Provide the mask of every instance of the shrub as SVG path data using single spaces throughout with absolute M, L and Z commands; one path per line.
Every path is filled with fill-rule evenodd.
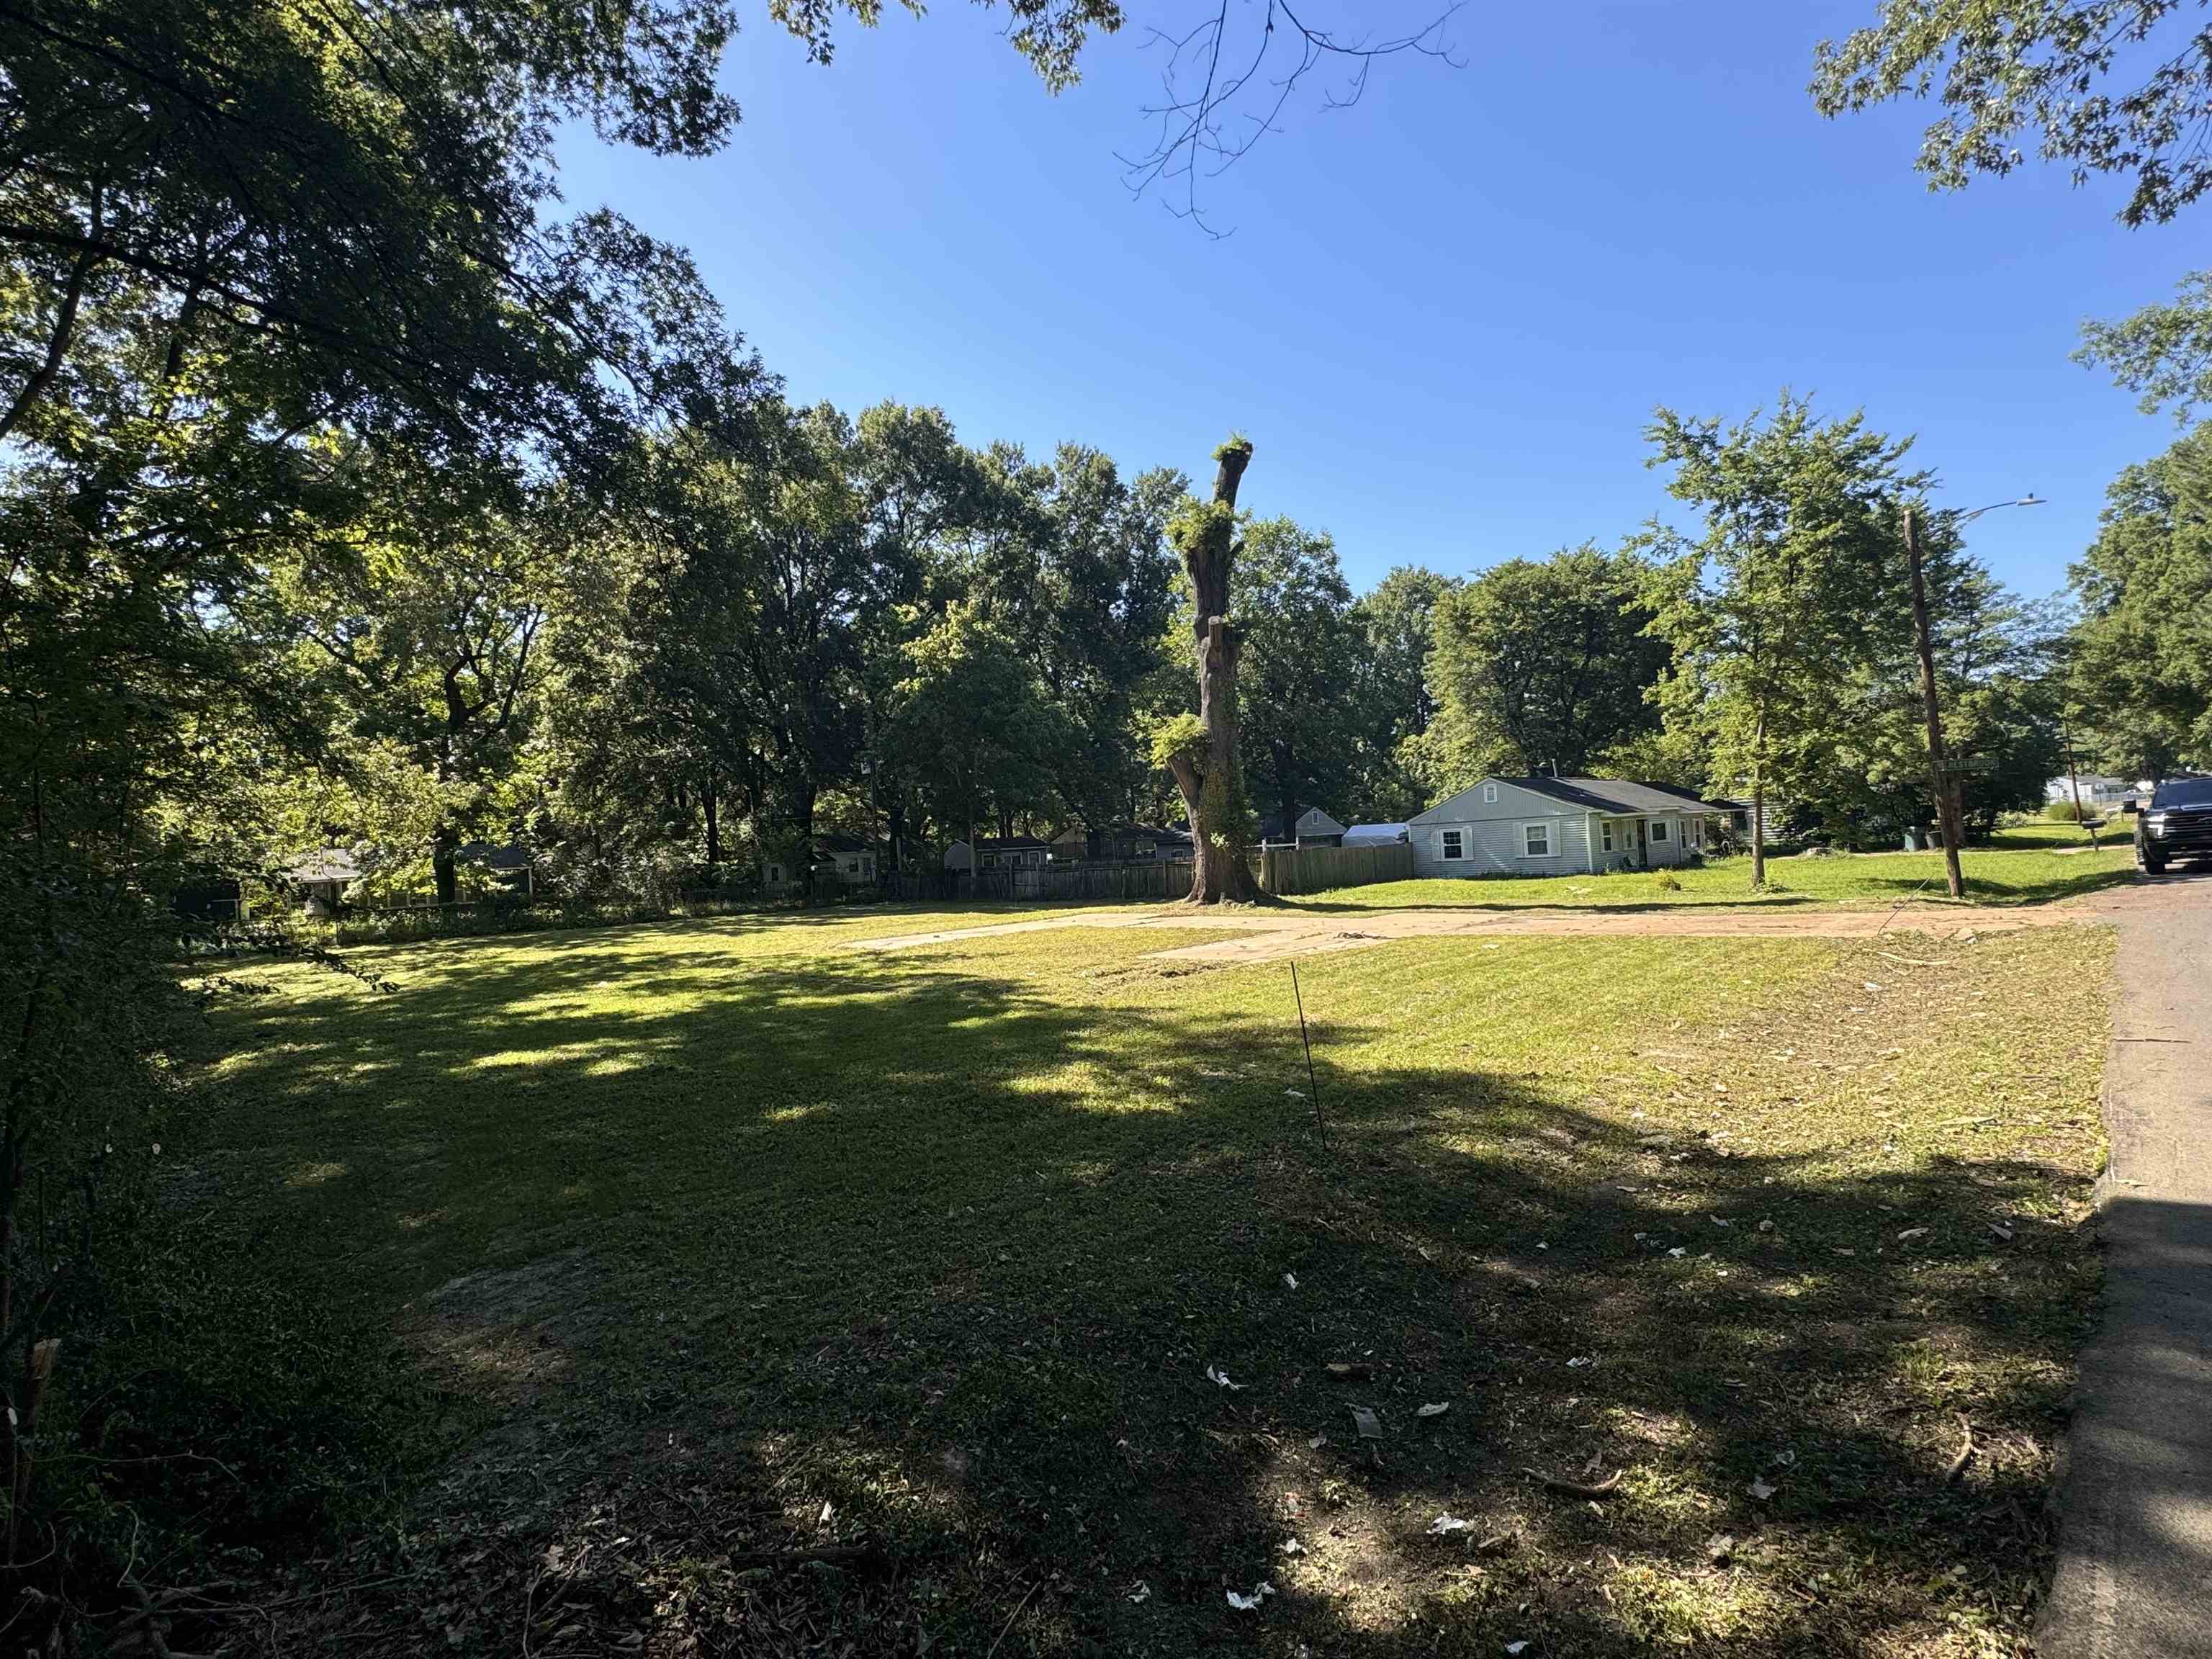
M 2078 823 L 2083 814 L 2071 799 L 2052 800 L 2045 810 L 2045 816 L 2051 820 L 2064 823 Z
M 303 1282 L 287 1252 L 222 1218 L 219 1207 L 149 1217 L 146 1227 L 113 1236 L 97 1294 L 72 1310 L 73 1349 L 57 1388 L 40 1472 L 48 1512 L 40 1516 L 64 1543 L 69 1574 L 84 1583 L 113 1583 L 128 1562 L 142 1582 L 190 1581 L 203 1561 L 223 1550 L 308 1547 L 369 1524 L 432 1445 L 422 1387 L 388 1333 L 364 1319 L 331 1286 Z
M 1653 878 L 1653 886 L 1661 892 L 1676 892 L 1681 890 L 1681 883 L 1671 870 L 1662 868 L 1656 872 Z

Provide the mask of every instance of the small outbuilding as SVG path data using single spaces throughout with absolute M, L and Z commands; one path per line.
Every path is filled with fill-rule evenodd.
M 1333 847 L 1341 845 L 1347 827 L 1319 807 L 1310 807 L 1291 822 L 1285 811 L 1279 810 L 1261 818 L 1261 838 L 1267 845 L 1309 847 Z

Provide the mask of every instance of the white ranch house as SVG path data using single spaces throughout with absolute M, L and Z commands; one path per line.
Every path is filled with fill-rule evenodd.
M 1708 821 L 1726 815 L 1727 808 L 1668 786 L 1602 778 L 1540 776 L 1512 778 L 1486 777 L 1408 821 L 1418 877 L 1564 874 L 1678 865 L 1703 850 L 1709 838 Z

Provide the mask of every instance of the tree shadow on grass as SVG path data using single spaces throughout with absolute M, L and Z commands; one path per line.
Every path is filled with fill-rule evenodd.
M 640 1632 L 648 1652 L 1365 1653 L 1636 1653 L 1678 1641 L 1747 1655 L 1871 1650 L 2032 1599 L 2041 1565 L 2043 1483 L 2094 1267 L 2051 1206 L 2079 1177 L 1997 1160 L 1850 1177 L 1782 1156 L 1742 1156 L 1679 1123 L 1642 1135 L 1554 1079 L 1470 1066 L 1330 1064 L 1383 1034 L 1348 1016 L 1316 1022 L 1329 1146 L 1317 1144 L 1293 1026 L 1202 977 L 1185 1006 L 1145 1000 L 1174 969 L 1124 953 L 1045 983 L 989 956 L 780 959 L 717 977 L 678 951 L 490 964 L 389 998 L 339 997 L 301 1020 L 295 1090 L 268 1063 L 226 1182 L 265 1210 L 306 1272 L 343 1276 L 501 1421 L 420 1499 L 431 1573 L 466 1577 L 448 1640 L 479 1650 L 603 1651 Z M 414 1580 L 303 1602 L 286 1644 L 346 1625 L 351 1650 L 410 1650 L 427 1587 Z M 862 1543 L 884 1560 L 763 1566 L 747 1553 Z M 660 1011 L 567 1006 L 613 970 Z M 1960 1482 L 1943 1479 L 1967 1411 L 1983 1451 Z M 1620 1486 L 1595 1501 L 1544 1487 L 1531 1472 Z M 282 1185 L 310 1152 L 343 1175 Z M 1266 1580 L 1276 1592 L 1252 1613 L 1226 1601 Z M 1382 1440 L 1362 1443 L 1352 1405 L 1376 1413 Z

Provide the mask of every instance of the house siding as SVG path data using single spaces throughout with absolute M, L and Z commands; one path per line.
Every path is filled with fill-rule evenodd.
M 1587 872 L 1589 869 L 1587 816 L 1527 811 L 1507 818 L 1414 823 L 1410 830 L 1418 877 L 1472 877 L 1487 875 L 1538 875 Z M 1524 824 L 1540 820 L 1551 825 L 1558 850 L 1553 857 L 1529 857 L 1525 851 Z M 1459 860 L 1443 857 L 1443 834 L 1449 829 L 1464 835 L 1466 856 Z M 1524 803 L 1531 797 L 1501 787 L 1501 806 L 1507 793 L 1517 795 Z

